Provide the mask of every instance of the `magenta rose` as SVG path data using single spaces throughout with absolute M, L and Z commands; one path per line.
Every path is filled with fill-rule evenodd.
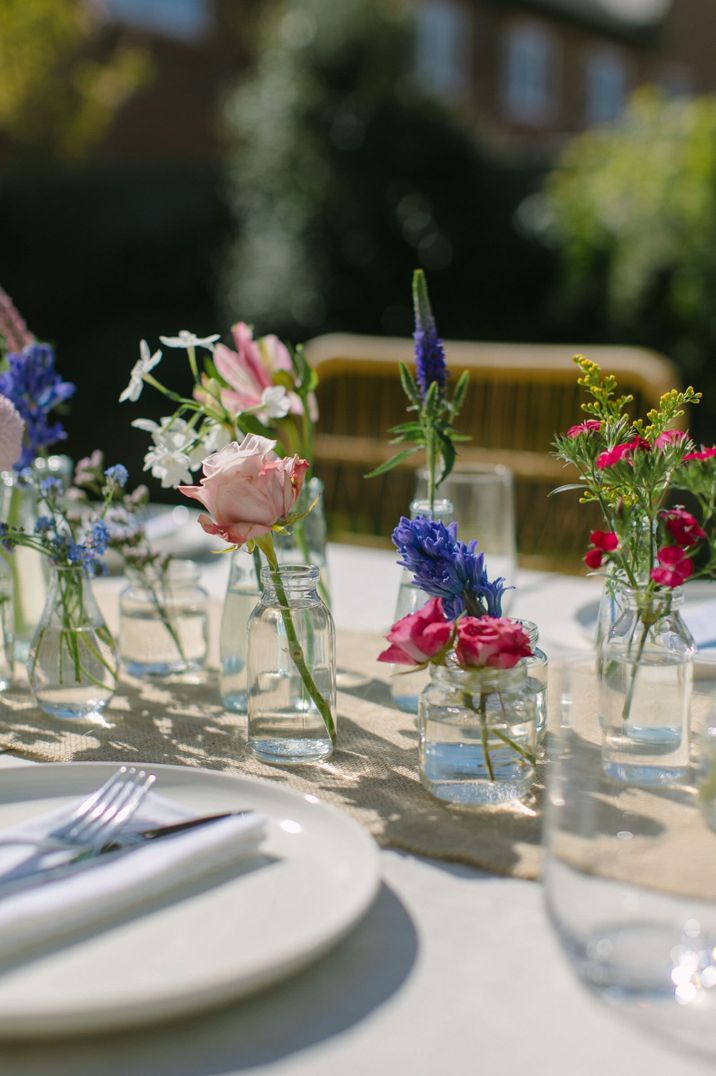
M 277 442 L 255 435 L 247 435 L 241 444 L 234 442 L 206 458 L 203 463 L 204 476 L 198 486 L 178 486 L 179 491 L 204 505 L 210 516 L 200 515 L 199 522 L 207 533 L 215 534 L 231 544 L 239 545 L 268 533 L 274 525 L 288 516 L 301 491 L 309 464 L 297 456 L 280 459 L 273 450 Z
M 522 658 L 530 656 L 532 651 L 528 634 L 520 624 L 508 618 L 497 618 L 485 616 L 479 618 L 471 617 L 464 617 L 457 622 L 457 639 L 455 653 L 460 666 L 467 668 L 487 666 L 506 669 L 514 667 Z
M 432 598 L 417 612 L 405 616 L 395 623 L 386 637 L 391 645 L 379 655 L 378 660 L 395 664 L 420 665 L 447 648 L 452 638 L 453 624 L 444 615 L 441 598 Z
M 566 435 L 571 438 L 575 438 L 581 434 L 592 434 L 600 431 L 601 427 L 601 421 L 593 419 L 589 419 L 572 426 L 567 430 Z
M 683 549 L 675 545 L 664 547 L 658 551 L 657 556 L 660 566 L 651 570 L 651 579 L 658 584 L 672 588 L 680 586 L 692 575 L 694 570 L 693 561 L 684 555 Z
M 660 517 L 664 521 L 666 529 L 675 543 L 680 546 L 685 548 L 696 544 L 707 537 L 706 533 L 700 526 L 694 515 L 683 509 L 678 508 L 669 510 L 660 513 Z

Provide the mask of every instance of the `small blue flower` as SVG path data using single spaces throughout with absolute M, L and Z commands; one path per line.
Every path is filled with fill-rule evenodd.
M 398 563 L 413 574 L 412 584 L 431 596 L 442 598 L 445 615 L 452 620 L 464 612 L 472 616 L 501 616 L 501 603 L 506 581 L 501 577 L 490 582 L 484 563 L 484 553 L 476 553 L 477 541 L 466 543 L 457 540 L 457 523 L 445 524 L 419 516 L 413 520 L 402 517 L 391 538 L 401 555 Z
M 47 497 L 58 496 L 64 492 L 64 485 L 61 479 L 51 476 L 43 479 L 40 484 L 40 489 Z
M 121 464 L 116 464 L 106 469 L 104 473 L 108 481 L 112 482 L 122 489 L 125 486 L 128 480 L 128 470 Z
M 91 527 L 89 538 L 89 542 L 94 552 L 100 556 L 106 552 L 110 538 L 110 532 L 105 520 L 96 520 Z
M 35 532 L 40 535 L 48 533 L 50 531 L 55 529 L 55 521 L 50 516 L 39 516 L 34 527 Z

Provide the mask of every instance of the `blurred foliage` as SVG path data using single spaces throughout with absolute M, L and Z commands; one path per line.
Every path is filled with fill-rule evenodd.
M 716 406 L 716 97 L 671 100 L 652 89 L 637 92 L 619 125 L 589 131 L 573 140 L 545 184 L 544 200 L 530 214 L 548 244 L 560 252 L 561 272 L 554 311 L 559 321 L 581 329 L 590 339 L 639 343 L 660 349 L 679 364 L 685 381 L 705 391 L 704 405 L 694 417 L 697 431 L 712 441 Z
M 229 225 L 227 210 L 218 196 L 218 168 L 206 164 L 121 167 L 114 165 L 67 169 L 52 166 L 0 175 L 0 280 L 38 338 L 56 345 L 58 371 L 79 386 L 64 423 L 69 433 L 65 448 L 76 460 L 99 446 L 128 466 L 134 482 L 140 481 L 147 436 L 129 425 L 139 415 L 157 418 L 166 411 L 166 400 L 147 392 L 135 408 L 117 402 L 144 337 L 155 347 L 159 334 L 173 334 L 186 327 L 204 336 L 223 327 L 215 303 L 217 254 Z M 182 392 L 192 384 L 183 364 L 166 363 L 168 383 Z M 157 483 L 150 480 L 153 499 L 163 499 Z
M 400 4 L 371 0 L 286 0 L 269 8 L 261 26 L 255 70 L 232 93 L 225 108 L 231 140 L 230 197 L 239 235 L 229 257 L 223 297 L 229 318 L 253 321 L 260 331 L 275 331 L 300 339 L 330 329 L 395 334 L 411 332 L 410 281 L 414 267 L 426 268 L 442 335 L 523 338 L 539 333 L 540 301 L 547 275 L 545 254 L 512 226 L 515 206 L 536 181 L 535 175 L 512 173 L 489 161 L 456 111 L 433 98 L 415 81 L 412 25 Z
M 109 53 L 100 47 L 98 56 L 92 53 L 101 43 L 102 27 L 93 14 L 92 5 L 83 0 L 2 0 L 0 8 L 0 131 L 18 151 L 41 154 L 46 159 L 76 160 L 85 156 L 102 136 L 118 109 L 151 74 L 151 62 L 147 50 L 118 43 Z

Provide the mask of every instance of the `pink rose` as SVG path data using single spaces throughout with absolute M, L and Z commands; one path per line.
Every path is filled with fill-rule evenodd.
M 416 613 L 406 615 L 393 625 L 386 638 L 392 644 L 378 656 L 378 660 L 397 664 L 418 665 L 426 662 L 448 646 L 453 632 L 453 624 L 444 616 L 441 598 L 432 598 Z
M 675 545 L 664 547 L 658 551 L 657 556 L 660 566 L 651 570 L 651 579 L 658 584 L 672 588 L 682 585 L 693 573 L 693 561 L 684 555 L 683 549 Z
M 204 476 L 199 486 L 178 486 L 179 491 L 204 505 L 210 515 L 200 515 L 199 522 L 207 533 L 216 534 L 229 543 L 239 545 L 269 532 L 277 522 L 287 517 L 300 494 L 309 464 L 297 456 L 281 459 L 273 452 L 276 442 L 256 435 L 247 435 L 241 443 L 233 442 L 203 461 Z
M 592 434 L 600 431 L 601 427 L 601 422 L 594 419 L 589 419 L 572 426 L 567 430 L 566 437 L 574 438 L 582 434 Z
M 660 512 L 660 518 L 664 521 L 666 529 L 677 546 L 684 547 L 692 546 L 707 537 L 706 533 L 700 526 L 694 516 L 686 510 L 679 508 Z
M 22 446 L 25 424 L 22 418 L 9 398 L 0 395 L 0 471 L 9 470 L 17 463 L 22 453 Z
M 512 668 L 523 658 L 532 654 L 529 637 L 524 628 L 512 619 L 484 616 L 480 618 L 464 617 L 457 622 L 457 643 L 455 649 L 456 656 L 460 665 L 466 668 L 487 666 L 501 668 Z

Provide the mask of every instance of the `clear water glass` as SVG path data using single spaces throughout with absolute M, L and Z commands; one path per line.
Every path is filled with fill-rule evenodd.
M 248 620 L 259 599 L 260 593 L 257 565 L 252 555 L 241 549 L 232 553 L 229 579 L 223 606 L 220 633 L 220 694 L 225 709 L 235 713 L 246 714 L 248 697 L 247 680 L 248 636 Z
M 336 699 L 336 657 L 335 630 L 331 613 L 318 593 L 319 571 L 318 566 L 284 565 L 274 571 L 266 566 L 261 575 L 262 595 L 248 622 L 248 747 L 254 756 L 265 762 L 282 765 L 296 765 L 324 760 L 332 754 L 334 744 L 319 706 L 320 698 L 327 707 L 335 727 Z
M 458 536 L 462 541 L 478 540 L 478 550 L 484 552 L 489 578 L 504 577 L 509 585 L 515 585 L 517 569 L 514 484 L 512 471 L 502 465 L 463 465 L 459 463 L 439 487 L 437 495 L 450 501 L 454 507 L 452 517 L 458 526 Z M 427 489 L 427 473 L 421 470 L 416 491 L 416 498 L 425 497 Z M 508 590 L 503 597 L 503 613 L 508 614 L 512 601 L 513 590 Z
M 125 669 L 129 675 L 144 678 L 159 678 L 180 675 L 194 676 L 205 670 L 208 651 L 208 594 L 200 584 L 200 567 L 190 560 L 171 560 L 165 570 L 152 566 L 144 571 L 128 570 L 128 582 L 120 596 L 120 655 Z
M 693 787 L 629 787 L 606 772 L 602 764 L 602 733 L 599 711 L 599 679 L 592 654 L 551 663 L 549 696 L 550 730 L 548 745 L 544 883 L 547 909 L 566 956 L 580 980 L 600 999 L 647 1028 L 703 1051 L 716 1051 L 716 863 L 714 839 Z M 713 724 L 713 699 L 698 693 L 693 703 L 700 722 Z

